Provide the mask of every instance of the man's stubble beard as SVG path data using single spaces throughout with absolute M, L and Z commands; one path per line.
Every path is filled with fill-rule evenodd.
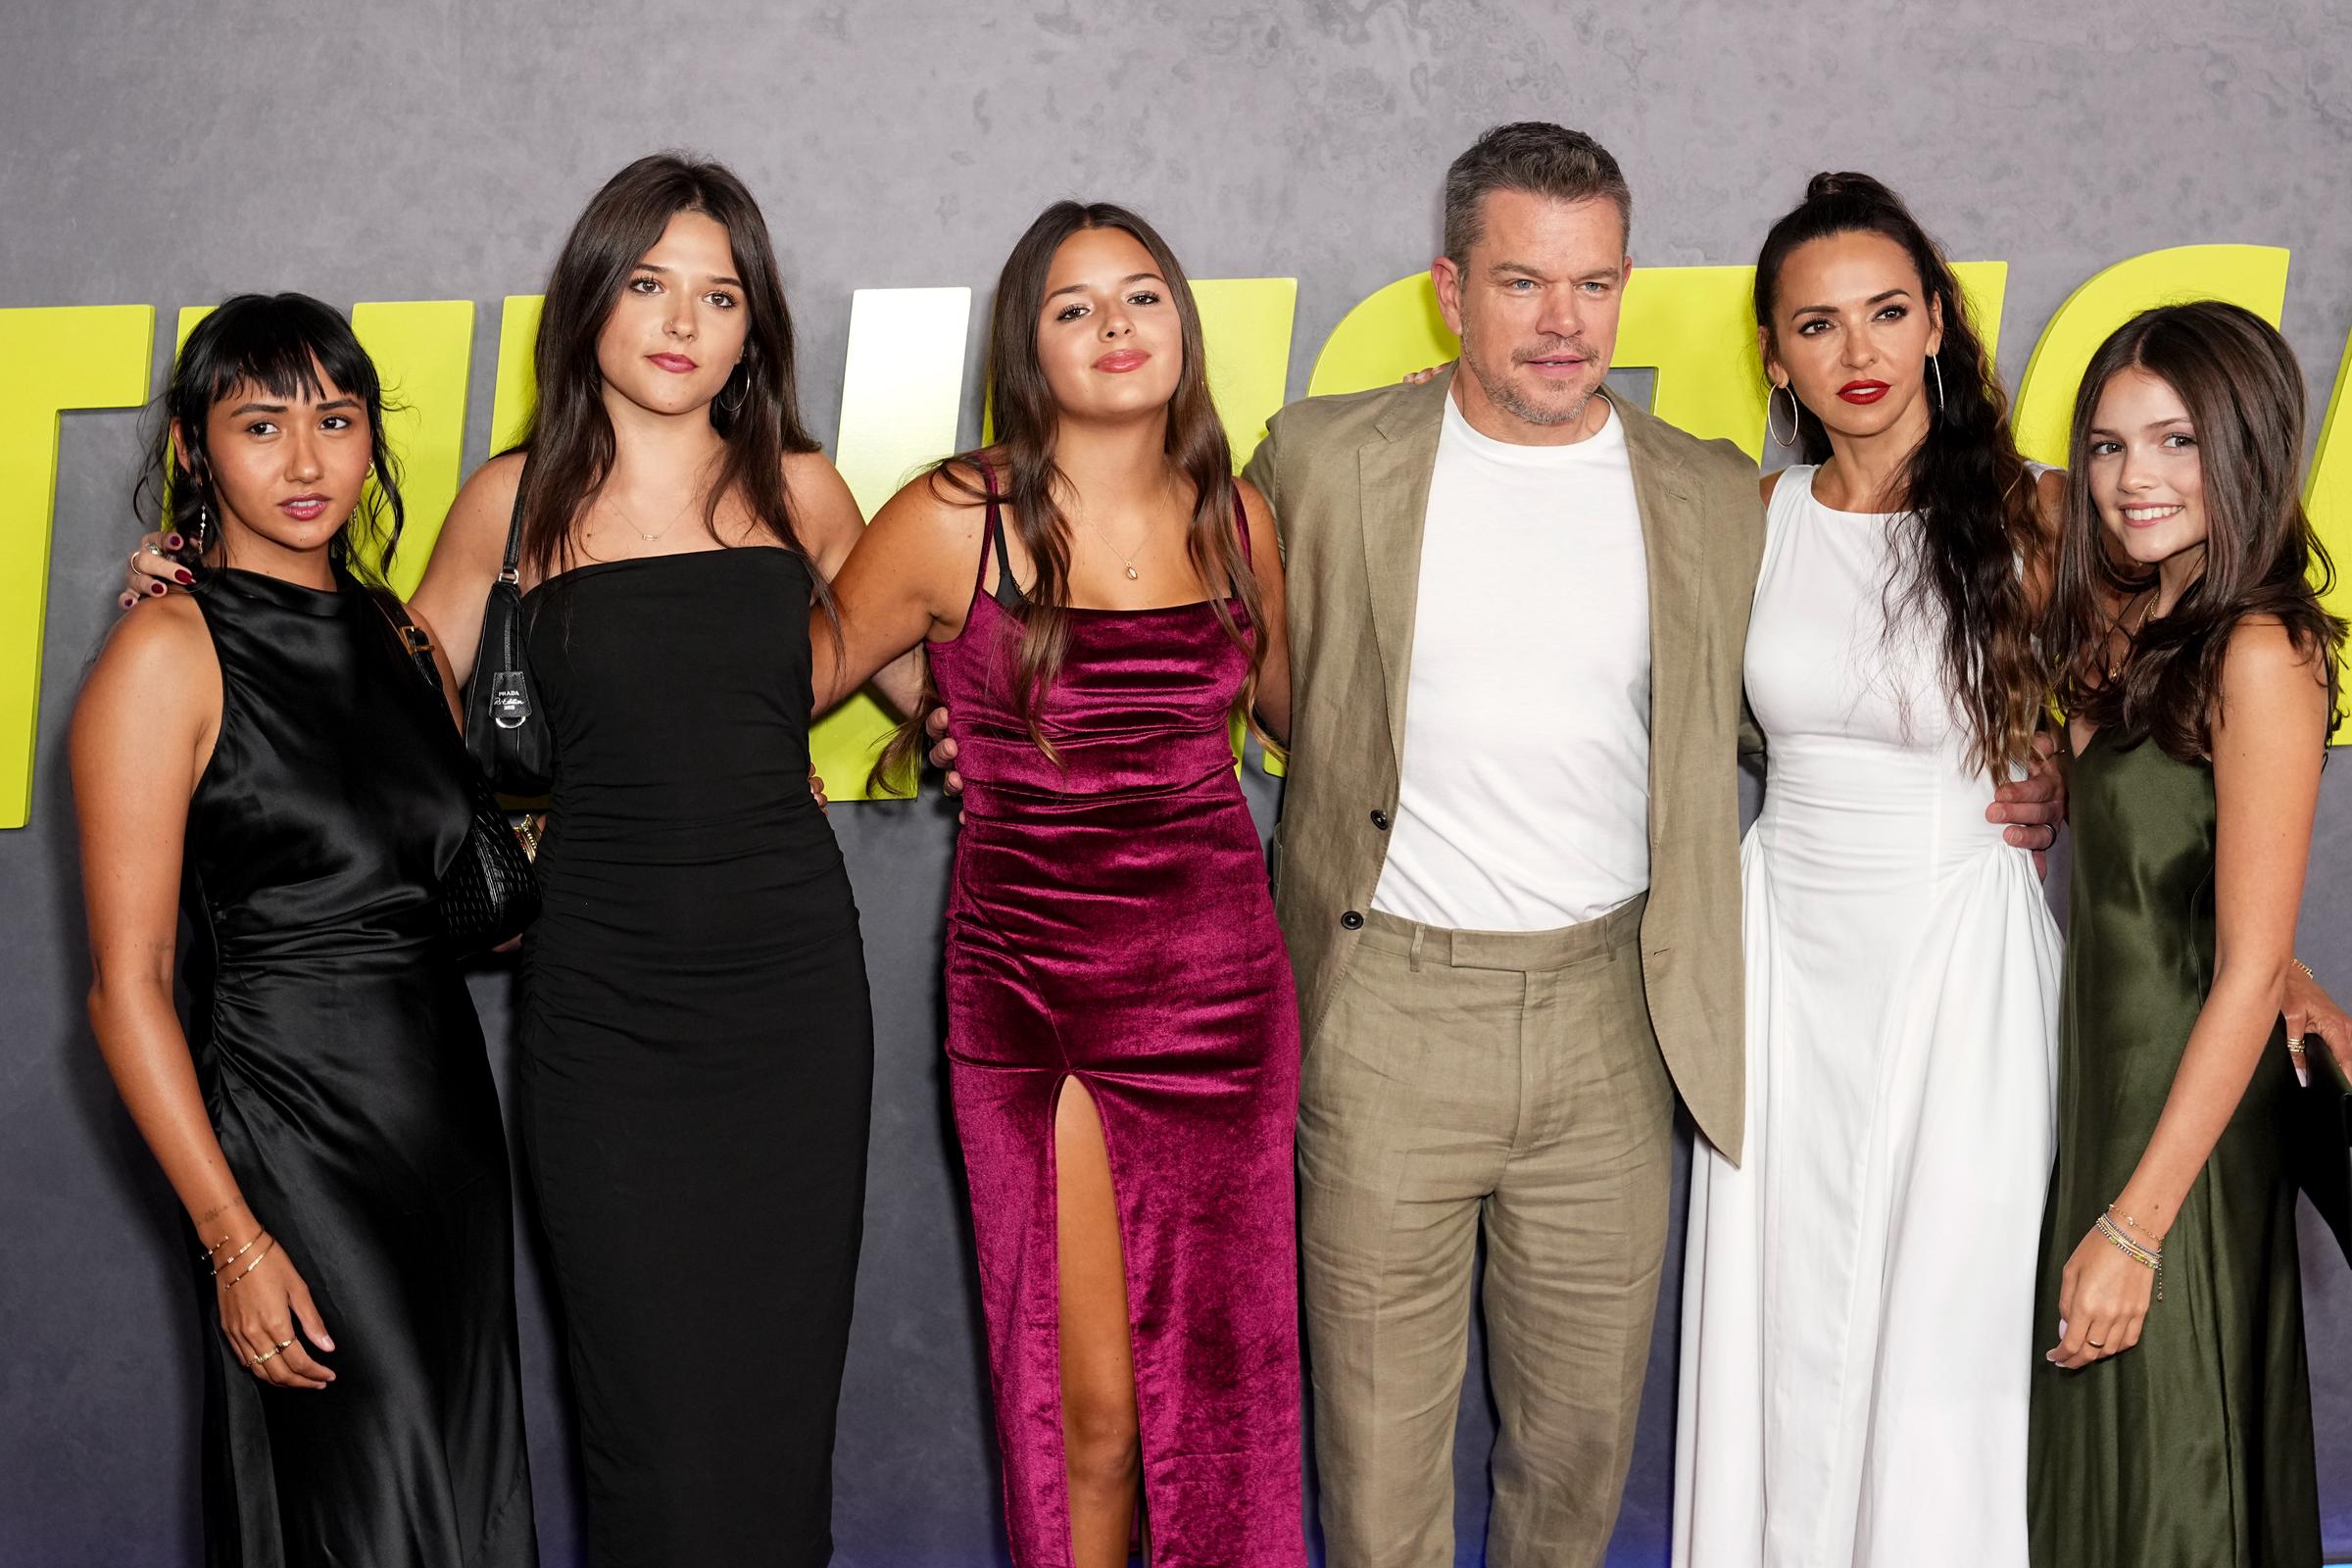
M 1538 427 L 1555 427 L 1576 422 L 1583 417 L 1592 399 L 1599 390 L 1598 379 L 1568 407 L 1558 411 L 1538 406 L 1528 401 L 1507 377 L 1492 374 L 1481 355 L 1473 352 L 1465 341 L 1460 360 L 1478 381 L 1489 401 L 1516 418 Z

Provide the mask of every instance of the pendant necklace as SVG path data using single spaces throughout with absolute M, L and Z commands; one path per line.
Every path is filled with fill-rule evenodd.
M 675 515 L 658 531 L 647 532 L 628 510 L 615 498 L 611 498 L 612 507 L 632 530 L 645 542 L 657 542 L 674 527 L 678 519 Z
M 1140 574 L 1134 564 L 1133 554 L 1119 551 L 1117 546 L 1108 537 L 1091 518 L 1082 515 L 1082 519 L 1102 543 L 1121 559 L 1124 565 L 1125 575 L 1129 580 L 1140 580 Z M 1139 540 L 1138 551 L 1148 542 L 1149 532 L 1148 527 L 1144 540 Z

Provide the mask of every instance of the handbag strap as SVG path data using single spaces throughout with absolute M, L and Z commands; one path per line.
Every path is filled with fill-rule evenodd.
M 518 564 L 527 481 L 528 466 L 526 457 L 522 471 L 518 474 L 506 544 L 498 580 L 511 585 L 518 584 Z
M 400 599 L 386 589 L 370 588 L 368 592 L 391 626 L 420 678 L 427 684 L 436 701 L 445 705 L 447 701 L 438 665 L 433 657 L 433 645 L 429 635 L 416 625 Z

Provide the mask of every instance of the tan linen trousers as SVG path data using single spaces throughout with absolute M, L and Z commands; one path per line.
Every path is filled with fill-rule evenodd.
M 1452 1445 L 1464 1378 L 1475 1241 L 1485 1229 L 1484 1307 L 1490 1378 L 1500 1412 L 1487 1560 L 1494 1568 L 1570 1568 L 1603 1561 L 1630 1461 L 1667 1229 L 1674 1091 L 1648 1019 L 1639 945 L 1642 899 L 1594 920 L 1548 933 L 1479 933 L 1423 926 L 1373 911 L 1304 1060 L 1298 1132 L 1303 1273 L 1322 1517 L 1330 1568 L 1450 1568 L 1454 1560 Z

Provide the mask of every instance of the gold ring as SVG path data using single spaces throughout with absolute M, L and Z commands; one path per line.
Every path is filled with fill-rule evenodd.
M 2286 1049 L 2293 1054 L 2299 1056 L 2303 1055 L 2307 1049 L 2303 1037 L 2288 1037 L 2285 1042 Z
M 277 1355 L 284 1347 L 279 1347 L 262 1354 L 249 1358 L 250 1364 L 256 1368 Z
M 2103 1342 L 2091 1341 L 2086 1340 L 2086 1344 L 2093 1348 L 2104 1348 Z

